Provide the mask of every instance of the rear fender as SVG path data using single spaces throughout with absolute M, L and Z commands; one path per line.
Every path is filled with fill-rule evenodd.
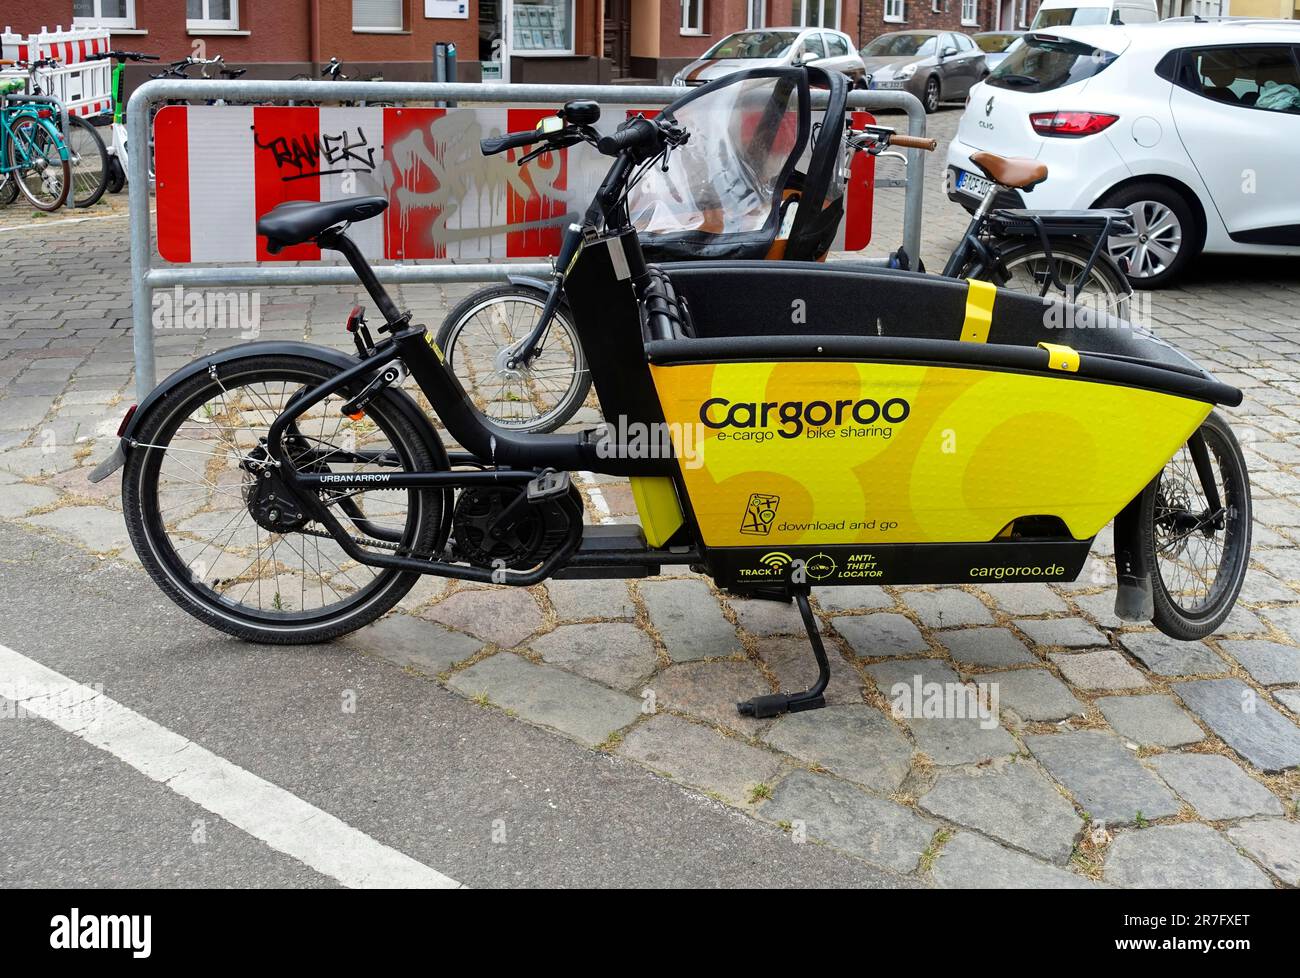
M 1123 621 L 1150 621 L 1154 613 L 1151 568 L 1143 548 L 1140 529 L 1141 502 L 1146 493 L 1154 491 L 1155 479 L 1117 515 L 1113 523 L 1114 545 L 1114 556 L 1118 581 L 1115 603 L 1115 615 Z
M 541 279 L 529 276 L 512 275 L 507 277 L 508 283 L 515 286 L 528 287 L 537 289 L 545 293 L 549 292 L 551 287 L 551 283 Z
M 291 355 L 316 359 L 342 370 L 357 364 L 357 356 L 326 347 L 297 341 L 258 341 L 234 346 L 195 360 L 174 372 L 155 387 L 130 415 L 114 453 L 94 470 L 88 478 L 92 483 L 101 481 L 124 464 L 135 441 L 135 434 L 158 401 L 178 386 L 193 378 L 223 364 L 254 355 L 259 356 Z M 448 468 L 445 450 L 430 420 L 405 391 L 392 389 L 400 408 L 425 438 L 435 453 L 435 462 Z

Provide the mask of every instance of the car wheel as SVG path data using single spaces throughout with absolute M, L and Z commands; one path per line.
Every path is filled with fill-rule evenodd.
M 926 83 L 923 102 L 924 108 L 927 113 L 933 113 L 938 110 L 940 102 L 940 83 L 937 76 L 931 76 Z
M 1127 187 L 1106 196 L 1098 206 L 1125 208 L 1134 216 L 1134 232 L 1126 235 L 1111 235 L 1108 244 L 1112 257 L 1126 266 L 1129 279 L 1135 288 L 1158 289 L 1169 285 L 1201 248 L 1199 229 L 1192 209 L 1183 195 L 1169 187 L 1156 183 L 1142 183 Z

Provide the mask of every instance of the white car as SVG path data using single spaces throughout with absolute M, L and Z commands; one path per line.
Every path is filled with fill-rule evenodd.
M 674 86 L 698 86 L 736 71 L 762 67 L 782 67 L 794 65 L 809 65 L 845 73 L 855 88 L 864 86 L 865 66 L 849 37 L 839 31 L 818 28 L 776 27 L 740 31 L 727 36 L 714 45 L 703 55 L 680 70 L 672 80 Z
M 1111 253 L 1126 261 L 1134 285 L 1158 289 L 1172 280 L 1198 252 L 1300 255 L 1300 22 L 1245 20 L 1062 28 L 1031 33 L 971 94 L 948 154 L 948 196 L 973 210 L 989 185 L 969 157 L 979 151 L 1037 159 L 1049 165 L 1049 178 L 1024 197 L 1012 192 L 1004 204 L 1039 209 L 1125 207 L 1135 216 L 1135 234 L 1110 239 Z

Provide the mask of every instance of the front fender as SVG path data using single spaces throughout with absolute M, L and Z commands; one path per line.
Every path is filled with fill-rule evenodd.
M 549 292 L 552 283 L 533 277 L 529 276 L 512 275 L 507 277 L 508 284 L 519 286 L 524 286 L 534 288 L 544 292 Z
M 131 413 L 120 435 L 120 441 L 112 455 L 93 470 L 88 478 L 91 483 L 100 482 L 123 465 L 135 441 L 135 433 L 156 402 L 177 386 L 212 368 L 250 355 L 265 356 L 288 355 L 314 358 L 343 370 L 357 364 L 357 356 L 328 347 L 297 341 L 255 341 L 230 347 L 195 360 L 178 369 L 158 384 Z M 430 446 L 441 446 L 441 442 L 429 419 L 408 394 L 396 388 L 393 392 L 398 397 L 403 411 L 427 439 Z

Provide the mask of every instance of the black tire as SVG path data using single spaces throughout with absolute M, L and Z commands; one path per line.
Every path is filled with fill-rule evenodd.
M 110 156 L 110 169 L 107 188 L 108 192 L 115 195 L 120 193 L 125 188 L 126 182 L 126 176 L 120 162 L 116 156 Z
M 466 333 L 488 308 L 510 306 L 531 310 L 532 319 L 519 322 L 512 310 L 504 338 L 488 341 L 500 343 L 496 355 L 510 343 L 522 340 L 535 323 L 546 300 L 546 293 L 530 286 L 506 284 L 486 287 L 471 294 L 451 310 L 438 331 L 437 341 L 448 363 L 481 413 L 492 423 L 512 430 L 538 433 L 554 431 L 570 420 L 583 404 L 590 390 L 591 380 L 574 323 L 574 317 L 567 303 L 562 301 L 543 345 L 542 358 L 551 350 L 556 361 L 571 353 L 571 361 L 555 368 L 556 380 L 564 383 L 555 393 L 553 403 L 548 398 L 539 405 L 534 400 L 532 412 L 491 407 L 501 401 L 490 399 L 490 388 L 476 379 L 494 373 L 495 364 L 489 365 L 482 355 L 472 362 L 466 349 Z M 534 398 L 551 390 L 537 391 L 543 384 L 534 385 Z M 509 404 L 523 404 L 524 398 L 512 396 Z M 503 380 L 498 390 L 504 396 L 508 389 Z M 535 379 L 542 374 L 535 370 L 527 376 Z
M 0 206 L 5 206 L 13 203 L 19 194 L 16 177 L 10 173 L 4 173 L 0 175 Z
M 1035 241 L 1008 246 L 1001 250 L 1002 262 L 1010 274 L 1010 279 L 976 264 L 962 276 L 992 282 L 1001 287 L 1039 295 L 1033 283 L 1041 281 L 1041 274 L 1047 269 L 1047 257 L 1041 246 Z M 1125 320 L 1129 319 L 1131 289 L 1122 271 L 1102 253 L 1093 265 L 1088 282 L 1074 298 L 1075 302 Z M 1069 240 L 1052 240 L 1052 255 L 1058 269 L 1058 277 L 1067 282 L 1081 273 L 1091 255 L 1092 247 Z M 1048 295 L 1067 299 L 1049 287 Z
M 1222 415 L 1211 413 L 1199 430 L 1206 443 L 1224 511 L 1221 525 L 1189 529 L 1204 510 L 1201 487 L 1187 446 L 1183 446 L 1142 494 L 1140 513 L 1141 546 L 1151 569 L 1154 607 L 1153 623 L 1163 633 L 1178 640 L 1195 641 L 1212 634 L 1230 614 L 1240 591 L 1248 565 L 1251 541 L 1252 505 L 1246 460 L 1230 427 Z M 1205 595 L 1190 604 L 1178 586 L 1177 558 L 1199 546 L 1211 553 L 1209 541 L 1215 541 L 1220 548 Z
M 62 207 L 68 198 L 71 186 L 71 174 L 69 162 L 59 158 L 57 149 L 62 143 L 33 117 L 27 116 L 13 121 L 11 125 L 12 138 L 8 141 L 8 163 L 11 174 L 21 192 L 31 205 L 44 212 L 53 212 Z M 20 139 L 40 159 L 40 163 L 21 172 L 17 170 L 20 158 L 18 146 Z M 38 189 L 50 191 L 43 174 L 48 171 L 54 171 L 61 193 L 38 197 Z
M 1149 182 L 1130 185 L 1105 196 L 1097 206 L 1106 208 L 1117 207 L 1129 210 L 1137 223 L 1134 236 L 1111 236 L 1109 245 L 1112 256 L 1118 261 L 1122 259 L 1128 264 L 1127 274 L 1134 287 L 1144 289 L 1161 289 L 1173 282 L 1202 248 L 1202 232 L 1192 206 L 1181 193 L 1163 184 Z M 1162 214 L 1176 222 L 1176 227 L 1165 229 Z M 1154 224 L 1160 231 L 1152 237 L 1150 230 Z M 1165 258 L 1163 250 L 1170 250 L 1172 257 Z
M 106 191 L 111 173 L 110 158 L 103 140 L 97 129 L 84 118 L 77 116 L 69 116 L 68 140 L 72 175 L 72 189 L 71 198 L 77 208 L 90 207 L 97 203 Z
M 941 100 L 941 84 L 937 75 L 931 75 L 927 80 L 922 101 L 925 112 L 930 115 L 938 111 Z
M 257 491 L 258 479 L 233 463 L 257 443 L 253 436 L 293 392 L 338 374 L 337 366 L 311 357 L 251 355 L 222 364 L 215 379 L 205 371 L 177 385 L 156 401 L 141 420 L 123 472 L 122 501 L 130 539 L 146 570 L 167 596 L 187 612 L 212 627 L 245 640 L 279 644 L 303 644 L 328 640 L 366 625 L 394 607 L 421 575 L 331 560 L 333 543 L 295 530 L 274 533 L 250 522 L 249 491 Z M 409 398 L 388 389 L 367 405 L 365 418 L 400 461 L 388 471 L 433 471 L 448 468 L 444 450 L 424 434 Z M 376 510 L 361 504 L 368 520 L 382 521 L 398 511 L 400 539 L 384 551 L 369 543 L 372 551 L 433 554 L 441 550 L 446 493 L 438 490 L 396 490 L 379 496 L 389 501 Z M 284 604 L 280 566 L 302 557 L 301 594 L 297 609 Z M 189 470 L 199 477 L 194 489 L 158 487 L 162 466 L 183 476 Z M 234 541 L 241 526 L 256 539 L 255 563 Z M 337 441 L 339 425 L 325 439 L 326 418 L 338 418 L 336 404 L 321 412 L 321 446 Z M 237 392 L 257 383 L 269 392 L 282 385 L 269 403 L 256 393 L 246 400 Z M 357 495 L 344 492 L 333 498 L 344 527 L 352 528 L 341 515 Z M 317 581 L 305 582 L 313 567 L 319 580 L 321 607 L 308 610 L 308 598 L 314 598 Z M 208 461 L 196 469 L 195 446 L 202 447 L 209 438 Z M 182 424 L 189 426 L 180 439 L 187 447 L 168 452 Z M 263 593 L 275 587 L 269 610 Z M 253 582 L 257 586 L 257 608 L 251 605 Z M 340 599 L 326 602 L 326 586 Z M 204 412 L 207 405 L 222 405 L 220 412 Z M 249 415 L 257 415 L 253 424 L 243 427 Z M 222 566 L 229 547 L 234 555 Z M 227 509 L 210 512 L 214 503 Z M 183 538 L 198 534 L 195 544 Z

